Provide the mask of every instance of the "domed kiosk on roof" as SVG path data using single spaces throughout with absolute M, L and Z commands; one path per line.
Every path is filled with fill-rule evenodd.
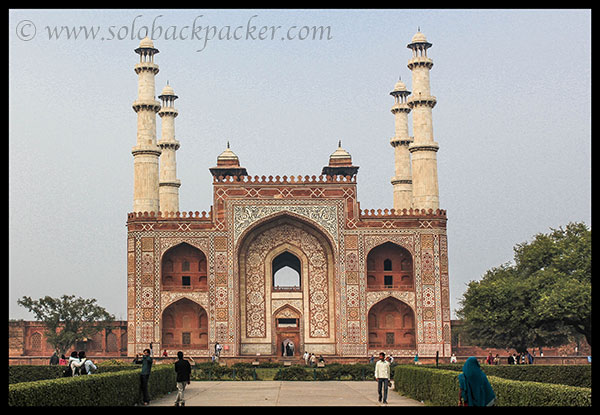
M 248 174 L 245 168 L 240 166 L 239 158 L 230 148 L 229 142 L 227 142 L 227 147 L 217 158 L 217 166 L 209 169 L 211 173 L 214 177 L 237 176 L 244 176 Z
M 352 157 L 346 150 L 341 147 L 341 139 L 338 143 L 338 148 L 330 155 L 329 162 L 328 166 L 323 167 L 322 174 L 328 176 L 355 176 L 359 168 L 358 166 L 352 166 Z

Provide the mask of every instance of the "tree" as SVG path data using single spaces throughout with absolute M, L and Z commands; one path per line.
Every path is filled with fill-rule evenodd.
M 566 343 L 576 335 L 583 335 L 591 346 L 591 231 L 582 223 L 569 223 L 565 229 L 551 230 L 550 234 L 537 234 L 531 243 L 522 243 L 515 247 L 514 265 L 506 264 L 489 270 L 480 281 L 471 281 L 461 301 L 462 308 L 456 314 L 464 321 L 463 330 L 467 337 L 485 347 L 514 348 L 520 352 L 534 346 L 558 346 Z
M 75 296 L 64 295 L 59 298 L 53 298 L 48 296 L 35 300 L 25 296 L 18 300 L 17 303 L 36 315 L 38 321 L 43 322 L 46 329 L 45 333 L 47 340 L 60 354 L 64 354 L 77 342 L 92 336 L 110 326 L 110 322 L 114 321 L 114 316 L 110 314 L 102 307 L 96 304 L 96 299 L 75 298 Z

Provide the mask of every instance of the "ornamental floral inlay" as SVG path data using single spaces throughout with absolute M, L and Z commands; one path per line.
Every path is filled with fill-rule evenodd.
M 242 233 L 254 223 L 259 220 L 277 213 L 286 211 L 306 218 L 317 223 L 328 232 L 336 243 L 338 239 L 338 220 L 337 207 L 333 205 L 236 205 L 233 207 L 234 239 L 234 243 L 237 243 L 238 239 Z

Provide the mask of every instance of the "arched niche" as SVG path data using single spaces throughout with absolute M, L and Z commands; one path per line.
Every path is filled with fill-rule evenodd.
M 197 248 L 185 243 L 180 243 L 166 251 L 161 261 L 161 286 L 163 291 L 181 291 L 185 292 L 194 291 L 206 291 L 208 287 L 207 278 L 207 262 L 205 254 Z
M 405 303 L 393 297 L 387 297 L 372 306 L 368 314 L 369 349 L 415 349 L 415 316 L 411 307 Z
M 208 349 L 208 316 L 204 308 L 192 301 L 186 298 L 182 298 L 166 307 L 162 315 L 162 347 L 166 349 Z
M 302 340 L 322 345 L 329 350 L 335 350 L 335 301 L 334 276 L 335 268 L 334 251 L 328 237 L 320 228 L 309 221 L 285 214 L 281 214 L 247 229 L 236 248 L 237 261 L 236 268 L 239 272 L 240 354 L 273 354 L 272 344 L 276 343 L 276 334 L 274 330 L 272 302 L 281 303 L 284 298 L 292 301 L 301 313 Z M 291 268 L 294 273 L 299 272 L 295 280 L 299 285 L 298 289 L 286 289 L 278 292 L 273 283 L 273 274 L 286 267 Z
M 395 290 L 410 291 L 414 290 L 414 282 L 413 261 L 411 253 L 403 247 L 391 242 L 386 242 L 377 246 L 370 250 L 367 256 L 367 268 L 366 272 L 367 280 L 367 290 L 373 291 L 382 290 Z

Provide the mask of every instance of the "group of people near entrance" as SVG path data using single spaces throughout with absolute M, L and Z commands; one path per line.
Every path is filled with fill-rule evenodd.
M 310 353 L 306 351 L 303 355 L 303 359 L 305 363 L 305 366 L 315 367 L 318 364 L 324 365 L 325 361 L 322 355 L 321 355 L 317 358 L 314 353 Z

